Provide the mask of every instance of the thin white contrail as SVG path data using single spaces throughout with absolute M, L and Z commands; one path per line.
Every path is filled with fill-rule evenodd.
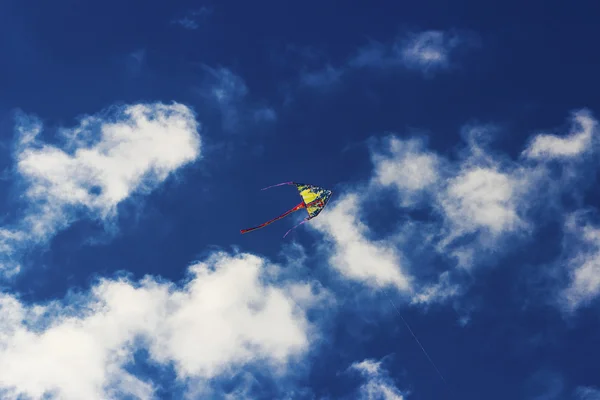
M 431 358 L 428 354 L 423 346 L 416 336 L 411 328 L 400 312 L 398 308 L 393 301 L 391 297 L 385 289 L 384 290 L 390 302 L 393 306 L 413 337 L 438 374 L 444 382 L 444 383 L 448 384 L 444 378 L 439 370 Z

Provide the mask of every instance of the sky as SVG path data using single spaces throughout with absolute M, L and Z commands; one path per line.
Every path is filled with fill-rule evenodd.
M 151 1 L 5 1 L 0 2 L 0 359 L 0 398 L 5 399 L 198 399 L 599 400 L 600 266 L 600 191 L 596 185 L 600 162 L 598 76 L 600 53 L 594 50 L 600 7 L 597 2 L 433 0 L 414 2 L 335 2 Z M 331 201 L 317 218 L 282 236 L 307 215 L 300 211 L 261 230 L 242 235 L 239 230 L 257 225 L 297 205 L 301 198 L 291 185 L 260 191 L 267 186 L 292 180 L 333 190 Z

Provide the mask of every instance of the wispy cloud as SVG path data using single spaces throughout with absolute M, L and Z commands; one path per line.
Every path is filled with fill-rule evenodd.
M 448 270 L 440 274 L 438 282 L 429 285 L 425 285 L 418 293 L 414 295 L 411 301 L 414 304 L 420 304 L 441 303 L 448 299 L 452 298 L 459 294 L 461 290 L 460 286 L 457 285 L 450 282 L 450 275 Z
M 180 18 L 173 20 L 172 23 L 179 25 L 185 29 L 190 30 L 195 30 L 199 28 L 201 24 L 206 18 L 212 14 L 213 10 L 207 7 L 202 7 L 199 9 L 190 11 L 184 16 Z
M 416 70 L 429 77 L 435 73 L 453 67 L 455 63 L 454 56 L 458 49 L 470 48 L 477 42 L 471 34 L 462 34 L 455 32 L 436 30 L 413 32 L 399 37 L 388 43 L 373 41 L 359 49 L 342 64 L 335 66 L 328 64 L 324 68 L 302 72 L 300 80 L 303 85 L 314 87 L 326 87 L 340 82 L 344 75 L 354 70 L 363 68 L 380 69 L 397 69 Z
M 135 193 L 146 193 L 153 190 L 179 168 L 198 159 L 201 148 L 201 140 L 198 133 L 199 125 L 192 110 L 181 104 L 168 105 L 157 103 L 116 106 L 98 115 L 83 117 L 77 127 L 61 129 L 62 146 L 44 143 L 40 138 L 43 128 L 42 122 L 35 117 L 24 115 L 19 117 L 16 129 L 18 136 L 14 155 L 16 162 L 15 172 L 26 188 L 23 197 L 27 207 L 24 215 L 16 223 L 4 227 L 0 244 L 16 251 L 24 241 L 42 242 L 50 238 L 56 232 L 69 226 L 82 212 L 92 218 L 108 221 L 116 215 L 118 205 Z
M 305 352 L 318 335 L 304 313 L 323 300 L 310 284 L 274 283 L 280 267 L 253 255 L 216 253 L 204 261 L 189 267 L 190 278 L 182 285 L 162 281 L 149 276 L 138 282 L 121 279 L 101 279 L 89 291 L 47 304 L 26 305 L 13 295 L 0 294 L 0 388 L 5 399 L 15 399 L 25 395 L 38 399 L 52 393 L 63 399 L 100 399 L 128 395 L 143 399 L 151 399 L 156 386 L 154 382 L 136 375 L 127 369 L 136 351 L 146 350 L 151 361 L 163 366 L 173 366 L 177 377 L 181 382 L 193 381 L 202 382 L 246 365 L 260 364 L 262 370 L 271 370 L 276 374 L 285 372 L 287 362 Z
M 301 83 L 306 86 L 314 87 L 319 88 L 325 88 L 331 85 L 339 82 L 344 72 L 340 69 L 335 68 L 330 65 L 328 65 L 323 69 L 315 71 L 308 71 L 304 72 L 301 76 Z
M 360 388 L 358 393 L 360 399 L 369 400 L 381 399 L 384 400 L 404 400 L 407 393 L 402 393 L 396 386 L 386 370 L 382 368 L 381 363 L 371 359 L 367 359 L 360 362 L 356 362 L 351 365 L 350 369 L 359 372 L 366 381 Z
M 209 85 L 208 94 L 215 102 L 218 106 L 222 114 L 222 123 L 225 130 L 233 130 L 239 126 L 239 111 L 238 109 L 248 93 L 248 89 L 243 79 L 226 68 L 217 68 L 219 69 L 206 68 L 212 77 L 211 82 Z
M 565 391 L 566 383 L 562 374 L 553 370 L 544 369 L 540 369 L 530 376 L 526 383 L 526 398 L 533 400 L 557 400 L 565 398 Z
M 575 400 L 600 400 L 600 389 L 593 387 L 585 387 L 581 386 L 583 387 L 578 387 L 575 391 Z
M 138 76 L 141 72 L 144 66 L 146 58 L 146 49 L 139 49 L 134 51 L 127 55 L 126 62 L 126 66 L 129 73 L 134 76 Z
M 451 64 L 451 57 L 454 50 L 461 45 L 468 46 L 471 42 L 455 33 L 431 30 L 422 32 L 410 33 L 404 37 L 399 37 L 392 43 L 388 45 L 378 42 L 373 42 L 359 49 L 356 55 L 348 61 L 348 65 L 355 68 L 368 67 L 380 68 L 401 67 L 417 70 L 427 73 L 448 68 Z
M 269 122 L 271 122 L 277 120 L 277 115 L 274 109 L 270 107 L 263 107 L 265 108 L 261 108 L 254 111 L 254 119 L 258 122 L 264 121 Z
M 274 109 L 268 106 L 251 104 L 251 100 L 248 100 L 249 90 L 243 78 L 226 67 L 212 68 L 204 65 L 204 69 L 208 74 L 208 80 L 199 91 L 202 96 L 214 102 L 221 112 L 223 129 L 227 131 L 237 131 L 244 123 L 251 122 L 273 122 L 277 120 L 277 115 Z
M 566 236 L 565 240 L 564 259 L 568 273 L 568 282 L 566 288 L 562 291 L 561 302 L 567 311 L 573 311 L 600 296 L 600 225 L 592 223 L 589 213 L 580 211 L 569 215 L 565 221 L 565 230 Z
M 426 31 L 424 32 L 410 34 L 406 39 L 402 41 L 402 45 L 395 50 L 400 56 L 404 65 L 408 68 L 419 70 L 427 73 L 436 70 L 447 68 L 450 66 L 452 52 L 460 45 L 466 42 L 457 34 L 440 31 Z

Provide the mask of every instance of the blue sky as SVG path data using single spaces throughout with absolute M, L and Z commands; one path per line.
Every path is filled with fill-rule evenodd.
M 379 1 L 360 6 L 307 1 L 294 6 L 273 1 L 169 2 L 21 2 L 10 0 L 0 3 L 0 193 L 0 391 L 2 398 L 115 399 L 444 399 L 600 400 L 600 379 L 597 372 L 600 292 L 600 191 L 595 187 L 599 163 L 597 76 L 600 57 L 593 47 L 600 7 L 593 2 L 446 2 L 435 0 L 402 4 Z M 260 191 L 263 187 L 290 180 L 327 187 L 335 193 L 322 215 L 282 238 L 283 234 L 303 217 L 300 213 L 242 237 L 238 230 L 262 223 L 299 203 L 292 186 Z M 441 379 L 403 323 L 394 304 L 411 327 L 445 379 Z

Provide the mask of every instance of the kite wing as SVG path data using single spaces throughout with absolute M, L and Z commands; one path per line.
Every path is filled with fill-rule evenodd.
M 284 236 L 285 237 L 292 230 L 298 226 L 315 217 L 322 211 L 327 204 L 332 194 L 331 190 L 324 189 L 313 185 L 291 182 L 285 182 L 262 189 L 263 190 L 278 186 L 287 185 L 295 185 L 299 193 L 302 198 L 302 202 L 279 216 L 272 219 L 262 224 L 252 228 L 240 230 L 242 234 L 262 228 L 290 214 L 303 208 L 307 210 L 308 216 L 299 224 L 290 229 Z
M 307 210 L 308 214 L 308 219 L 311 219 L 317 216 L 324 208 L 328 202 L 332 194 L 332 191 L 315 186 L 306 184 L 295 183 L 301 197 L 306 205 Z

